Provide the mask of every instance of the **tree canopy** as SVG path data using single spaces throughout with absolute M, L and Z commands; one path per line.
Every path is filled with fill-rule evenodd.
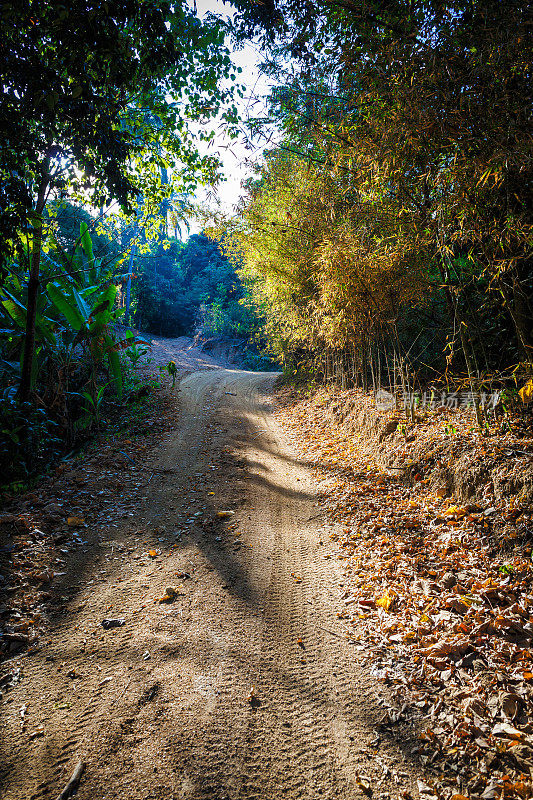
M 172 241 L 168 250 L 157 244 L 146 254 L 137 259 L 138 280 L 134 282 L 133 295 L 135 303 L 135 321 L 140 329 L 166 336 L 193 335 L 197 324 L 201 324 L 200 309 L 217 302 L 226 306 L 232 297 L 238 300 L 242 295 L 242 288 L 233 268 L 215 243 L 202 234 L 195 234 L 184 244 L 178 241 Z
M 109 0 L 103 4 L 77 0 L 67 3 L 20 0 L 1 4 L 3 39 L 0 54 L 0 73 L 3 89 L 0 101 L 0 117 L 3 133 L 0 145 L 0 257 L 11 255 L 20 244 L 20 235 L 32 222 L 40 187 L 48 197 L 51 192 L 70 192 L 98 207 L 116 198 L 122 206 L 143 189 L 159 186 L 159 166 L 175 166 L 174 178 L 187 187 L 193 178 L 213 176 L 217 159 L 200 156 L 188 127 L 190 122 L 218 112 L 226 96 L 218 81 L 232 71 L 221 25 L 213 19 L 202 24 L 184 3 L 161 0 Z M 228 120 L 233 111 L 225 109 Z
M 65 195 L 100 207 L 115 199 L 124 208 L 131 210 L 130 198 L 140 194 L 157 209 L 173 189 L 188 187 L 193 179 L 213 177 L 218 160 L 199 154 L 188 123 L 217 113 L 228 93 L 220 88 L 220 79 L 232 73 L 231 61 L 224 45 L 224 30 L 213 18 L 202 24 L 185 4 L 162 0 L 132 0 L 97 3 L 75 0 L 71 3 L 25 1 L 2 4 L 2 23 L 5 34 L 0 55 L 2 141 L 0 147 L 0 264 L 16 255 L 29 271 L 25 338 L 20 393 L 26 401 L 31 391 L 41 254 L 44 236 L 43 215 L 48 199 Z M 228 122 L 232 118 L 234 106 L 221 113 Z M 197 137 L 213 135 L 195 131 Z
M 259 34 L 266 49 L 264 69 L 274 83 L 267 115 L 250 121 L 252 135 L 277 144 L 267 154 L 243 204 L 241 219 L 230 223 L 234 246 L 241 252 L 256 302 L 268 312 L 271 331 L 297 354 L 304 341 L 311 354 L 346 348 L 359 352 L 377 339 L 410 338 L 427 342 L 427 319 L 431 319 L 435 337 L 432 368 L 443 369 L 453 361 L 473 373 L 519 362 L 531 364 L 533 353 L 533 296 L 531 191 L 533 177 L 531 140 L 532 6 L 518 0 L 451 2 L 359 2 L 355 0 L 329 0 L 324 5 L 286 0 L 256 8 L 236 0 L 241 35 Z M 423 331 L 411 327 L 415 310 Z

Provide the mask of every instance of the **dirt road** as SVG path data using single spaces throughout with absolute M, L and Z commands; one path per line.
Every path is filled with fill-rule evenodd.
M 172 437 L 152 459 L 132 515 L 113 528 L 103 522 L 87 535 L 87 548 L 70 562 L 61 580 L 70 588 L 69 599 L 56 615 L 46 644 L 36 653 L 23 659 L 22 679 L 3 706 L 0 795 L 7 800 L 56 798 L 80 758 L 86 765 L 77 796 L 81 800 L 140 799 L 241 800 L 352 798 L 370 793 L 385 799 L 413 789 L 413 771 L 406 755 L 377 733 L 381 712 L 374 691 L 374 680 L 358 666 L 358 654 L 337 617 L 343 580 L 316 500 L 317 488 L 310 470 L 295 458 L 270 412 L 269 396 L 275 376 L 224 369 L 211 369 L 192 373 L 179 384 L 181 408 Z M 100 622 L 106 618 L 124 619 L 125 625 L 105 631 Z M 172 603 L 158 603 L 168 586 L 178 591 Z

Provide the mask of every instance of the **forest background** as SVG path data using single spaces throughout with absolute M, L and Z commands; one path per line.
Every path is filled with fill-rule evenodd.
M 163 0 L 38 5 L 28 0 L 2 5 L 4 37 L 0 66 L 5 89 L 0 105 L 4 133 L 0 153 L 1 359 L 2 461 L 11 464 L 9 480 L 26 478 L 100 428 L 107 409 L 127 401 L 136 390 L 135 369 L 146 349 L 136 329 L 173 337 L 203 330 L 251 342 L 249 367 L 279 364 L 290 379 L 407 391 L 468 388 L 474 399 L 481 390 L 503 389 L 514 403 L 529 398 L 533 341 L 531 246 L 531 54 L 532 18 L 530 4 L 512 0 L 362 2 L 330 0 L 322 6 L 288 0 L 260 5 L 235 0 L 231 15 L 197 17 L 193 8 Z M 200 185 L 217 185 L 221 164 L 215 146 L 220 128 L 229 141 L 243 141 L 256 160 L 235 212 L 213 212 L 204 232 L 182 242 Z M 271 87 L 260 114 L 251 100 L 252 89 L 233 64 L 229 47 L 252 40 L 262 53 L 262 72 Z M 487 423 L 476 406 L 480 426 Z

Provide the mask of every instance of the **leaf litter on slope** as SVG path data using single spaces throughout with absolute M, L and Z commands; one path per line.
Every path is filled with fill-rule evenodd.
M 512 499 L 489 506 L 474 503 L 462 504 L 446 496 L 446 491 L 430 492 L 421 479 L 412 487 L 379 470 L 362 441 L 337 425 L 329 410 L 331 396 L 320 394 L 304 400 L 283 389 L 278 395 L 278 418 L 293 436 L 295 447 L 322 479 L 321 500 L 335 531 L 330 535 L 345 566 L 346 582 L 338 616 L 348 624 L 348 633 L 362 653 L 372 674 L 392 689 L 395 705 L 387 708 L 381 726 L 391 734 L 400 721 L 409 721 L 419 733 L 413 753 L 427 769 L 428 783 L 418 786 L 421 795 L 460 800 L 464 797 L 491 800 L 532 797 L 533 753 L 533 573 L 530 547 L 517 532 Z M 501 541 L 506 551 L 495 542 L 493 520 L 503 522 Z M 486 457 L 488 444 L 481 444 L 479 457 Z M 512 552 L 508 550 L 509 539 L 515 543 Z

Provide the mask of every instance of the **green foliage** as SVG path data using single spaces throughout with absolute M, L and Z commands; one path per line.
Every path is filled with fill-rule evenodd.
M 246 296 L 235 299 L 228 299 L 219 292 L 217 297 L 210 303 L 200 305 L 198 327 L 206 334 L 212 334 L 230 337 L 240 337 L 247 338 L 256 333 L 257 325 L 257 319 L 252 306 Z
M 112 218 L 110 214 L 100 214 L 98 218 L 94 217 L 81 205 L 61 200 L 62 201 L 49 202 L 45 210 L 45 219 L 47 235 L 43 244 L 43 258 L 46 264 L 49 252 L 54 260 L 59 258 L 63 268 L 75 277 L 83 271 L 92 267 L 92 260 L 85 256 L 84 249 L 80 247 L 82 223 L 85 225 L 90 236 L 91 247 L 95 265 L 105 269 L 107 265 L 115 265 L 123 254 L 122 248 L 119 244 L 120 238 L 114 230 L 108 230 L 109 222 Z
M 161 371 L 166 371 L 172 380 L 172 388 L 175 388 L 175 384 L 177 376 L 177 367 L 175 361 L 170 361 L 167 365 L 159 367 Z
M 84 400 L 82 415 L 75 425 L 80 429 L 85 429 L 94 424 L 98 432 L 100 431 L 100 415 L 101 407 L 104 397 L 106 385 L 99 387 L 94 387 L 93 392 L 84 391 L 78 394 Z
M 133 359 L 138 363 L 144 341 L 130 332 L 120 333 L 117 323 L 122 311 L 116 307 L 117 286 L 114 281 L 115 265 L 97 256 L 86 222 L 82 222 L 72 251 L 68 254 L 56 243 L 56 250 L 50 248 L 43 276 L 47 291 L 39 293 L 36 322 L 36 354 L 31 382 L 40 404 L 22 403 L 17 399 L 17 384 L 19 379 L 26 321 L 27 277 L 19 263 L 13 263 L 6 285 L 0 289 L 1 361 L 0 386 L 4 386 L 0 405 L 3 453 L 6 457 L 7 475 L 16 480 L 26 478 L 39 469 L 64 446 L 73 446 L 82 431 L 89 433 L 94 426 L 99 432 L 105 385 L 112 385 L 116 399 L 122 397 L 124 377 L 121 353 L 135 347 Z
M 47 284 L 47 292 L 52 302 L 65 318 L 71 331 L 76 333 L 73 343 L 86 345 L 91 355 L 94 370 L 97 370 L 105 356 L 108 362 L 109 370 L 118 396 L 122 396 L 122 371 L 117 349 L 128 345 L 128 339 L 117 340 L 108 332 L 110 323 L 116 320 L 121 311 L 113 309 L 117 293 L 117 286 L 112 283 L 101 288 L 92 286 L 80 291 L 73 285 L 64 285 L 57 281 Z M 135 337 L 130 337 L 132 344 Z M 90 305 L 86 302 L 90 297 Z
M 59 429 L 58 423 L 49 417 L 45 409 L 36 407 L 30 403 L 18 403 L 16 396 L 16 392 L 11 385 L 3 388 L 0 394 L 0 461 L 3 466 L 1 486 L 13 481 L 27 481 L 31 476 L 45 468 L 51 459 L 58 456 L 62 449 L 62 442 L 58 435 Z
M 190 125 L 220 111 L 222 119 L 230 124 L 236 114 L 227 89 L 220 88 L 219 80 L 234 73 L 224 43 L 225 27 L 218 21 L 200 22 L 185 3 L 162 0 L 120 0 L 88 5 L 80 0 L 64 4 L 24 1 L 3 3 L 0 11 L 4 45 L 0 54 L 2 138 L 0 142 L 0 259 L 21 251 L 19 234 L 30 233 L 41 217 L 41 208 L 34 214 L 37 191 L 69 193 L 98 206 L 115 197 L 123 207 L 137 194 L 167 196 L 178 186 L 190 187 L 199 179 L 213 179 L 219 161 L 211 156 L 201 156 L 196 145 L 197 139 L 211 139 L 212 133 L 203 129 L 191 131 Z M 171 170 L 174 187 L 161 185 L 160 166 Z
M 147 344 L 143 346 L 143 344 L 137 344 L 138 340 L 135 336 L 134 343 L 129 346 L 126 351 L 126 355 L 133 369 L 137 369 L 143 359 L 147 356 L 149 349 Z
M 139 279 L 135 282 L 133 293 L 136 303 L 135 322 L 140 329 L 166 336 L 190 335 L 199 321 L 201 310 L 214 304 L 225 309 L 242 297 L 242 287 L 233 267 L 221 252 L 217 244 L 202 234 L 191 236 L 185 245 L 173 240 L 166 251 L 159 243 L 154 247 L 153 252 L 138 260 Z

